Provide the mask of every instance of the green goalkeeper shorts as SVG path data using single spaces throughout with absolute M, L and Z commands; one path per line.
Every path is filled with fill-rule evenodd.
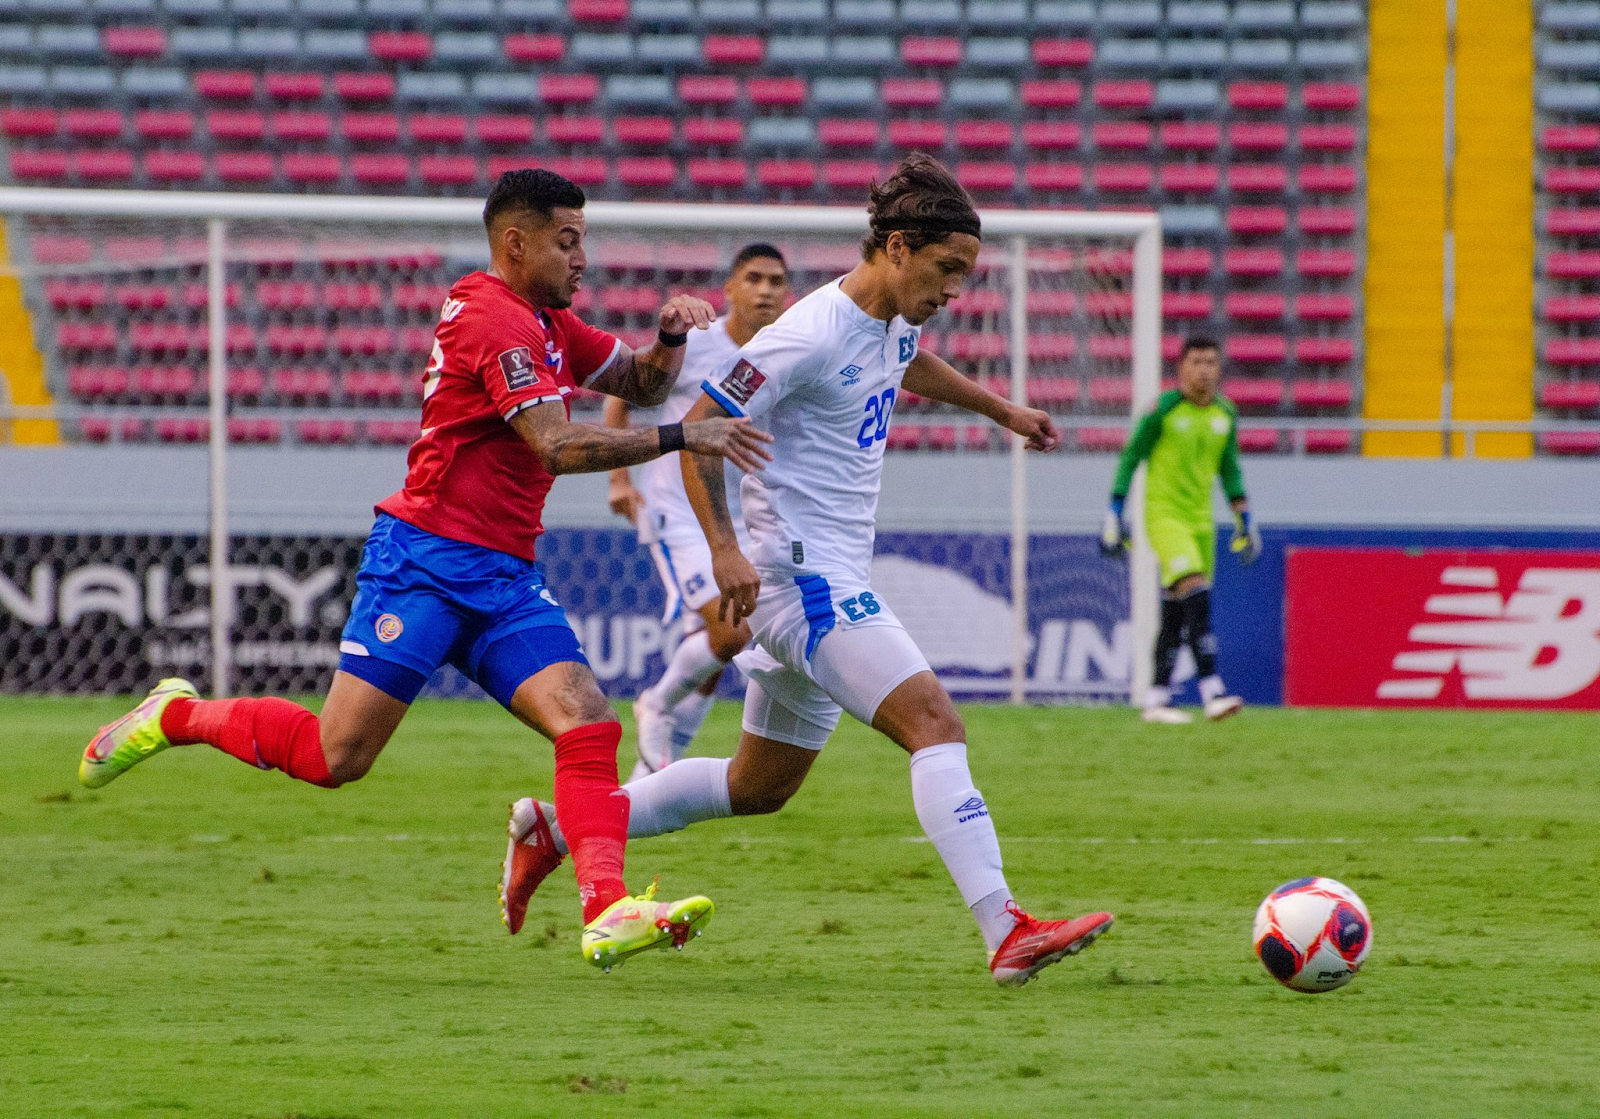
M 1213 578 L 1215 559 L 1215 528 L 1209 524 L 1202 527 L 1181 521 L 1157 517 L 1146 524 L 1147 536 L 1159 562 L 1161 586 L 1168 588 L 1187 576 L 1199 574 L 1209 582 Z

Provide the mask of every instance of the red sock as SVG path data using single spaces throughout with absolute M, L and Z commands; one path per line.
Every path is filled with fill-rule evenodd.
M 616 721 L 580 726 L 555 738 L 555 763 L 554 797 L 561 830 L 571 852 L 583 907 L 583 919 L 586 924 L 627 893 L 623 878 L 623 866 L 630 805 L 629 797 L 618 788 L 616 755 L 622 728 Z
M 257 768 L 278 769 L 296 779 L 324 787 L 334 787 L 320 743 L 320 725 L 316 715 L 304 708 L 282 698 L 203 700 L 180 698 L 169 702 L 161 721 L 162 730 L 173 744 L 207 743 Z

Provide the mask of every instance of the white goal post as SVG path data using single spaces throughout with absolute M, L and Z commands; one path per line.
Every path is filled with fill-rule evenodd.
M 229 436 L 228 265 L 231 227 L 251 222 L 324 228 L 384 225 L 425 229 L 481 227 L 481 201 L 464 199 L 130 191 L 0 187 L 0 216 L 203 223 L 210 469 L 210 546 L 213 557 L 228 554 L 229 524 L 226 494 Z M 1152 406 L 1160 389 L 1161 337 L 1161 226 L 1155 213 L 983 210 L 985 253 L 1001 253 L 1007 288 L 1006 314 L 992 324 L 1007 337 L 1002 359 L 1009 365 L 1010 397 L 1020 404 L 1028 400 L 1030 246 L 1073 239 L 1116 239 L 1132 246 L 1127 364 L 1131 371 L 1131 416 Z M 682 204 L 593 201 L 584 209 L 590 231 L 618 234 L 711 234 L 860 236 L 867 230 L 862 206 Z M 1011 437 L 1010 546 L 1013 633 L 1010 698 L 1019 704 L 1029 697 L 1029 662 L 1027 461 L 1020 438 Z M 1129 566 L 1133 648 L 1132 700 L 1138 702 L 1151 681 L 1148 651 L 1155 635 L 1158 600 L 1156 564 L 1142 533 L 1142 471 L 1129 502 L 1137 543 Z M 226 564 L 212 566 L 210 623 L 213 692 L 228 695 L 231 666 Z

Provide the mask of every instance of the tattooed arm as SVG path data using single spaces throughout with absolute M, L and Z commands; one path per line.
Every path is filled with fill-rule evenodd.
M 640 464 L 657 458 L 661 453 L 662 428 L 614 428 L 568 421 L 564 405 L 558 401 L 547 401 L 516 413 L 509 421 L 513 428 L 540 457 L 551 474 L 598 472 Z M 770 458 L 764 446 L 772 437 L 751 427 L 748 420 L 723 417 L 683 423 L 682 429 L 685 448 L 695 453 L 725 458 L 745 470 L 761 469 Z

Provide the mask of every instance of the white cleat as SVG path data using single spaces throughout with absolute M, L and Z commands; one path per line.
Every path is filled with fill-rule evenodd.
M 1164 705 L 1144 708 L 1141 714 L 1142 721 L 1149 723 L 1175 725 L 1181 725 L 1193 722 L 1193 716 L 1185 711 L 1169 706 Z
M 1222 695 L 1208 701 L 1204 704 L 1204 713 L 1206 718 L 1211 721 L 1218 721 L 1232 716 L 1238 713 L 1243 707 L 1243 702 L 1240 697 L 1232 695 Z
M 651 703 L 648 692 L 633 703 L 633 711 L 636 723 L 638 760 L 629 778 L 630 782 L 660 770 L 673 761 L 672 741 L 674 726 L 670 713 L 657 711 Z

